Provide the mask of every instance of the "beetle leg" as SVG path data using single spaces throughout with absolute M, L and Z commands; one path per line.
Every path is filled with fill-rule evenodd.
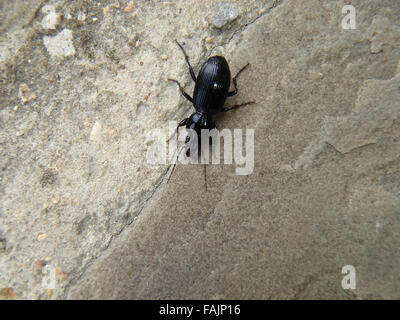
M 184 97 L 192 103 L 193 103 L 193 101 L 192 97 L 185 92 L 184 89 L 178 81 L 174 79 L 170 79 L 170 78 L 167 80 L 175 82 L 178 85 L 181 92 Z
M 178 125 L 176 129 L 176 131 L 174 131 L 174 132 L 167 141 L 167 143 L 176 135 L 178 135 L 179 129 L 179 127 L 184 126 L 186 125 L 188 120 L 190 119 L 188 118 L 186 118 L 182 120 Z
M 221 112 L 226 112 L 239 107 L 248 105 L 253 104 L 255 104 L 256 101 L 254 100 L 252 101 L 251 101 L 239 104 L 234 105 L 228 108 L 222 108 Z
M 178 125 L 177 129 L 177 131 L 179 127 L 186 125 L 189 118 L 186 118 L 182 120 Z
M 249 63 L 248 62 L 245 66 L 240 69 L 238 73 L 234 76 L 232 80 L 234 85 L 234 91 L 228 92 L 228 96 L 230 97 L 236 95 L 238 93 L 237 82 L 237 78 L 241 72 L 245 70 L 249 65 Z
M 195 83 L 196 81 L 196 77 L 193 69 L 189 61 L 189 58 L 181 44 L 176 40 L 175 41 L 182 51 L 185 57 L 185 59 L 189 67 L 189 71 L 192 78 Z

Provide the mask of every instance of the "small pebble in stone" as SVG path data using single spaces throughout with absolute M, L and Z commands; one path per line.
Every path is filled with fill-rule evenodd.
M 54 6 L 46 5 L 42 10 L 42 12 L 46 13 L 46 15 L 42 20 L 41 24 L 44 29 L 53 30 L 61 23 L 62 17 L 61 13 L 59 13 L 55 12 L 55 10 Z
M 86 20 L 86 15 L 85 13 L 80 11 L 81 12 L 79 12 L 77 17 L 78 21 L 83 22 Z
M 102 129 L 102 122 L 100 121 L 96 121 L 95 124 L 94 124 L 90 134 L 90 140 L 93 141 L 99 141 L 101 139 Z
M 238 10 L 230 5 L 229 3 L 222 2 L 220 3 L 219 4 L 219 9 L 217 15 L 214 17 L 213 22 L 214 26 L 218 28 L 221 28 L 231 22 L 238 18 L 239 14 Z
M 0 300 L 7 300 L 16 299 L 17 296 L 12 288 L 1 288 L 0 291 Z
M 108 136 L 114 136 L 116 132 L 115 130 L 111 128 L 107 128 L 105 131 Z
M 126 12 L 131 12 L 134 8 L 134 3 L 135 2 L 131 1 L 124 10 Z
M 106 6 L 103 10 L 103 14 L 106 15 L 110 10 L 110 6 Z
M 58 196 L 52 199 L 53 204 L 58 204 L 61 198 L 59 194 Z
M 60 268 L 56 268 L 56 279 L 60 281 L 66 280 L 68 278 L 68 274 L 66 273 L 61 269 Z
M 61 58 L 73 55 L 76 53 L 75 48 L 73 44 L 73 35 L 72 31 L 68 29 L 65 29 L 57 35 L 53 37 L 49 36 L 44 36 L 43 39 L 44 44 L 50 55 L 54 57 Z
M 37 271 L 41 272 L 43 268 L 46 264 L 46 261 L 41 259 L 37 259 L 34 264 L 35 268 Z
M 205 40 L 206 43 L 213 43 L 214 41 L 214 37 L 207 37 Z
M 41 234 L 38 236 L 38 240 L 40 241 L 45 239 L 46 237 L 47 239 L 47 234 Z
M 21 84 L 20 88 L 19 89 L 19 96 L 24 104 L 31 101 L 35 100 L 37 97 L 35 93 L 25 84 Z
M 150 92 L 144 96 L 144 100 L 147 101 L 151 94 L 151 92 Z

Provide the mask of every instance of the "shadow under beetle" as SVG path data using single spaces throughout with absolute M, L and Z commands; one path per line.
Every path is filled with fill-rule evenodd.
M 201 144 L 200 138 L 202 129 L 213 130 L 216 126 L 212 116 L 220 112 L 225 112 L 243 106 L 256 103 L 252 101 L 234 105 L 225 109 L 224 105 L 227 97 L 235 96 L 238 92 L 237 83 L 237 76 L 250 65 L 248 63 L 242 68 L 238 72 L 232 79 L 234 87 L 234 91 L 229 91 L 231 78 L 229 66 L 225 58 L 221 56 L 212 56 L 203 64 L 197 78 L 190 63 L 189 58 L 181 44 L 176 39 L 175 41 L 184 54 L 186 62 L 188 65 L 191 77 L 195 83 L 193 98 L 188 94 L 176 79 L 167 79 L 174 82 L 178 85 L 182 95 L 194 105 L 195 111 L 190 117 L 182 120 L 178 125 L 176 132 L 178 134 L 179 127 L 186 126 L 186 128 L 194 130 L 197 134 L 199 152 Z M 190 137 L 186 136 L 185 145 L 190 141 Z M 188 157 L 190 156 L 190 149 L 185 152 Z M 176 162 L 172 170 L 174 170 Z

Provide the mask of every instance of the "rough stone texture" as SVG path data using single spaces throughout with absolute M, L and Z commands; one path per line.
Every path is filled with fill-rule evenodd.
M 219 5 L 218 14 L 214 17 L 213 21 L 213 25 L 218 28 L 221 28 L 226 25 L 230 22 L 235 20 L 238 17 L 239 13 L 237 9 L 233 7 L 228 3 L 221 2 Z
M 53 37 L 45 36 L 43 38 L 43 42 L 47 50 L 52 57 L 61 58 L 70 56 L 75 55 L 76 52 L 73 43 L 73 36 L 72 31 L 68 29 L 65 29 L 57 35 Z
M 44 6 L 42 9 L 43 14 L 45 14 L 45 16 L 42 20 L 42 27 L 45 29 L 56 29 L 57 26 L 61 23 L 62 15 L 61 13 L 56 12 L 54 6 L 47 5 L 49 6 Z
M 218 10 L 218 2 L 158 2 L 136 1 L 132 10 L 124 10 L 129 3 L 115 1 L 99 5 L 93 1 L 50 2 L 64 17 L 56 30 L 42 30 L 41 1 L 33 1 L 29 8 L 20 0 L 11 8 L 9 2 L 0 2 L 1 10 L 27 11 L 14 26 L 7 18 L 1 26 L 1 78 L 0 124 L 1 128 L 0 287 L 18 298 L 213 298 L 282 298 L 286 299 L 325 298 L 347 299 L 400 298 L 400 236 L 400 160 L 400 63 L 400 3 L 396 1 L 352 1 L 357 13 L 357 30 L 341 30 L 342 8 L 346 1 L 303 1 L 243 1 L 228 1 L 239 13 L 238 18 L 220 30 L 212 27 L 212 20 Z M 167 166 L 151 166 L 146 163 L 146 133 L 153 127 L 167 128 L 168 120 L 179 120 L 191 112 L 190 105 L 180 96 L 176 86 L 166 81 L 168 77 L 178 78 L 190 91 L 193 87 L 182 54 L 172 41 L 176 38 L 184 43 L 196 71 L 209 54 L 222 54 L 227 57 L 233 73 L 249 61 L 252 66 L 239 77 L 239 95 L 228 100 L 230 104 L 256 99 L 257 104 L 215 117 L 219 128 L 255 128 L 255 171 L 249 176 L 236 176 L 232 165 L 208 165 L 207 170 L 208 193 L 204 191 L 203 167 L 178 165 L 168 185 L 164 183 Z M 63 58 L 50 57 L 43 43 L 43 36 L 55 36 L 67 28 L 72 31 L 75 55 Z M 41 286 L 42 276 L 39 272 L 46 263 L 58 267 L 57 288 L 50 293 Z M 357 272 L 357 290 L 345 291 L 341 286 L 343 265 L 353 265 Z M 37 97 L 22 105 L 18 90 L 23 83 Z

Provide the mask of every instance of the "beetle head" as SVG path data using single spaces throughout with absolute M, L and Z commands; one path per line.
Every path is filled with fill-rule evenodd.
M 201 144 L 201 130 L 204 129 L 212 130 L 212 129 L 216 128 L 215 122 L 214 121 L 210 115 L 197 112 L 196 112 L 192 114 L 188 120 L 186 127 L 187 129 L 191 129 L 195 131 L 197 135 L 198 139 L 198 146 L 200 152 Z M 190 136 L 187 136 L 185 141 L 186 145 L 190 140 Z M 189 158 L 190 154 L 190 150 L 187 150 L 186 154 Z

